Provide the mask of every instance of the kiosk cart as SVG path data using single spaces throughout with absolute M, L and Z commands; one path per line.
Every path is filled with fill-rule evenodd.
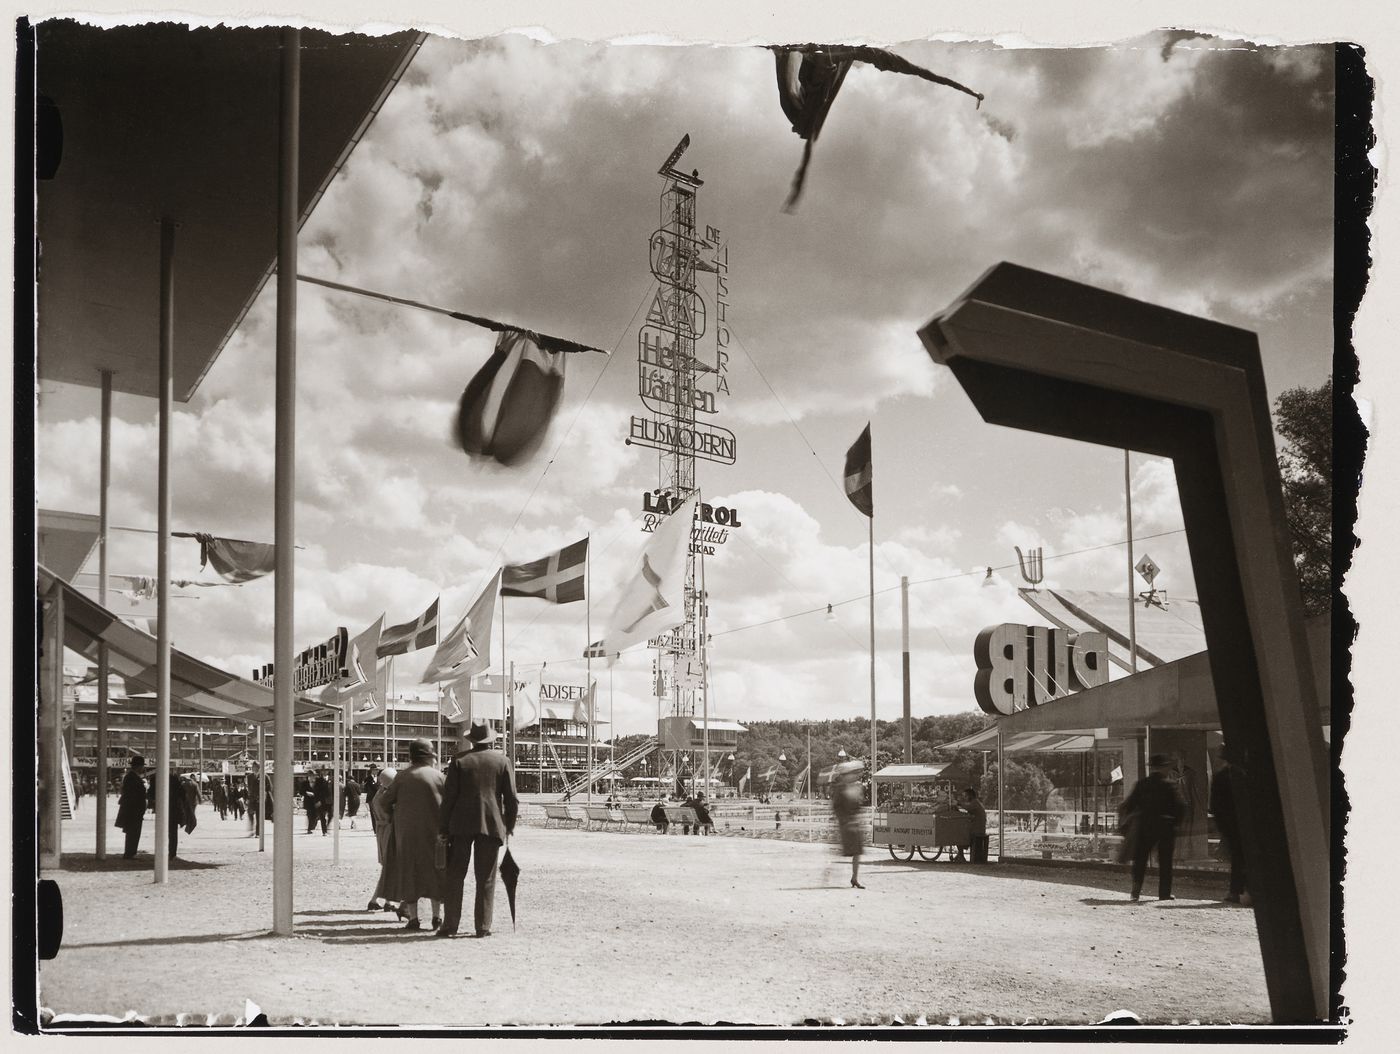
M 951 857 L 953 849 L 968 850 L 971 844 L 970 817 L 955 811 L 952 782 L 938 778 L 949 763 L 933 764 L 901 764 L 889 766 L 874 775 L 878 790 L 878 806 L 873 819 L 872 845 L 886 845 L 894 859 L 911 860 L 916 852 L 925 860 L 938 860 L 946 849 Z

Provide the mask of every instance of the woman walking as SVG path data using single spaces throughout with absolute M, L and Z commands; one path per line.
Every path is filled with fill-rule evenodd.
M 856 761 L 848 761 L 837 765 L 833 771 L 833 784 L 831 794 L 832 809 L 840 832 L 841 855 L 849 855 L 852 859 L 851 887 L 861 889 L 865 888 L 858 880 L 860 861 L 863 849 L 864 831 L 858 819 L 863 799 L 858 777 L 863 763 Z
M 444 777 L 436 766 L 436 751 L 427 739 L 416 739 L 409 746 L 410 765 L 376 796 L 376 804 L 382 801 L 392 829 L 392 861 L 386 894 L 401 903 L 399 912 L 407 931 L 422 930 L 418 914 L 418 901 L 425 898 L 431 900 L 433 928 L 441 924 L 442 874 L 436 867 L 435 853 Z
M 388 892 L 391 875 L 393 847 L 390 819 L 383 793 L 393 781 L 396 773 L 392 768 L 386 768 L 378 771 L 374 784 L 375 793 L 370 799 L 370 811 L 376 839 L 378 856 L 381 868 L 378 880 L 367 909 L 371 911 L 394 910 Z

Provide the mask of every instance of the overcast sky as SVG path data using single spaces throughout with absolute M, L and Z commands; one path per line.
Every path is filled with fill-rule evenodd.
M 971 640 L 986 624 L 1037 620 L 1014 593 L 1014 568 L 989 589 L 963 571 L 1015 562 L 1012 546 L 1045 546 L 1047 585 L 1126 591 L 1122 453 L 984 425 L 949 373 L 932 365 L 915 332 L 999 260 L 1014 261 L 1258 332 L 1271 399 L 1288 387 L 1322 383 L 1331 364 L 1332 101 L 1330 47 L 1256 48 L 1164 35 L 1110 48 L 1003 50 L 989 44 L 907 44 L 893 50 L 986 95 L 980 110 L 962 93 L 858 64 L 849 74 L 815 149 L 804 198 L 793 216 L 780 211 L 802 148 L 779 108 L 771 53 L 758 49 L 541 44 L 516 36 L 469 42 L 430 38 L 318 207 L 303 234 L 301 272 L 507 320 L 616 351 L 570 358 L 563 407 L 537 459 L 507 471 L 469 460 L 448 441 L 456 399 L 492 349 L 492 334 L 462 323 L 303 285 L 299 302 L 297 645 L 418 613 L 441 592 L 447 621 L 457 619 L 502 560 L 525 561 L 592 533 L 595 638 L 640 545 L 641 493 L 657 485 L 656 454 L 623 443 L 636 398 L 636 323 L 650 287 L 646 238 L 657 225 L 660 164 L 685 132 L 693 143 L 678 167 L 700 169 L 699 223 L 720 228 L 730 250 L 731 393 L 715 420 L 738 434 L 738 464 L 699 468 L 706 499 L 738 508 L 743 525 L 708 564 L 715 710 L 740 719 L 867 715 L 866 522 L 840 492 L 843 453 L 869 419 L 873 427 L 877 591 L 910 576 L 915 714 L 973 709 Z M 274 288 L 270 283 L 189 404 L 176 408 L 175 529 L 272 540 Z M 176 646 L 244 675 L 271 658 L 273 585 L 270 579 L 174 602 Z M 46 384 L 39 409 L 40 507 L 96 512 L 97 390 Z M 1172 596 L 1195 597 L 1170 465 L 1133 456 L 1134 530 Z M 115 396 L 112 522 L 154 527 L 156 402 Z M 566 679 L 582 678 L 585 606 L 508 600 L 507 657 Z M 623 656 L 611 680 L 619 732 L 655 727 L 646 649 Z M 877 595 L 879 714 L 900 715 L 898 589 Z M 154 574 L 153 538 L 115 535 L 111 570 Z M 200 578 L 195 543 L 175 542 L 174 574 Z M 399 687 L 411 691 L 426 652 L 399 661 Z M 818 615 L 744 626 L 836 603 L 836 624 Z

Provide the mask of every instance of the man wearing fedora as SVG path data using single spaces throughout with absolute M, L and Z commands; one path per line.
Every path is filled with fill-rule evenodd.
M 128 769 L 124 777 L 119 798 L 115 826 L 125 831 L 125 841 L 123 859 L 135 859 L 143 825 L 147 802 L 146 785 L 142 777 L 144 770 L 144 758 L 138 754 L 130 758 Z
M 1171 758 L 1158 753 L 1148 759 L 1149 774 L 1137 783 L 1119 810 L 1126 819 L 1132 817 L 1133 837 L 1131 900 L 1139 901 L 1149 856 L 1155 848 L 1158 860 L 1158 900 L 1172 900 L 1172 863 L 1177 824 L 1182 816 L 1183 804 L 1174 786 L 1167 778 L 1172 766 Z
M 516 825 L 519 804 L 505 753 L 493 749 L 496 732 L 485 720 L 473 720 L 463 739 L 467 750 L 453 758 L 447 773 L 440 812 L 439 835 L 449 840 L 444 893 L 444 917 L 437 936 L 454 937 L 460 924 L 465 880 L 470 860 L 475 856 L 475 882 L 474 927 L 478 939 L 491 935 L 498 852 Z

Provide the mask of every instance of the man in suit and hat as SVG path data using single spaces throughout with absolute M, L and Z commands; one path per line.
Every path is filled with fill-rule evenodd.
M 1231 903 L 1241 903 L 1246 892 L 1244 864 L 1239 822 L 1235 804 L 1233 783 L 1234 761 L 1228 746 L 1222 746 L 1220 752 L 1221 766 L 1213 775 L 1209 795 L 1209 811 L 1214 817 L 1221 837 L 1222 849 L 1230 864 L 1229 892 L 1223 901 Z
M 456 756 L 448 768 L 440 812 L 439 835 L 449 839 L 444 895 L 444 917 L 437 936 L 448 937 L 456 935 L 460 922 L 465 879 L 471 858 L 475 856 L 475 884 L 474 925 L 477 938 L 490 936 L 497 874 L 497 856 L 503 842 L 514 832 L 519 804 L 505 753 L 491 749 L 497 734 L 485 720 L 474 719 L 464 735 L 467 751 Z
M 138 754 L 130 758 L 128 769 L 123 779 L 115 825 L 126 833 L 123 858 L 129 860 L 135 858 L 143 825 L 147 802 L 146 786 L 142 776 L 144 769 L 144 758 Z
M 1159 882 L 1158 900 L 1172 900 L 1172 860 L 1177 824 L 1182 817 L 1183 804 L 1174 786 L 1167 777 L 1172 767 L 1171 758 L 1157 753 L 1148 759 L 1149 774 L 1138 782 L 1120 808 L 1124 817 L 1133 817 L 1134 836 L 1131 899 L 1138 902 L 1145 875 L 1149 855 L 1155 848 L 1158 858 Z

